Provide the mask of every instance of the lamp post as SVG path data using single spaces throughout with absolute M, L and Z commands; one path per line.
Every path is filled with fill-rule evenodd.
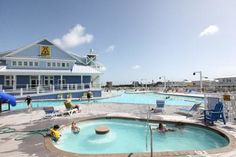
M 141 79 L 141 84 L 143 80 L 144 81 L 146 82 L 144 82 L 145 86 L 145 90 L 147 90 L 147 79 Z
M 202 93 L 203 86 L 202 81 L 202 71 L 197 71 L 192 73 L 194 74 L 192 75 L 196 75 L 196 73 L 199 73 L 200 75 L 200 92 Z
M 166 76 L 162 76 L 158 78 L 161 79 L 163 78 L 164 82 L 164 90 L 163 91 L 167 90 L 166 89 Z

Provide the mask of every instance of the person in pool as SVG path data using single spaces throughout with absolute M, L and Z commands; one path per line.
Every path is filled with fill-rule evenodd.
M 162 124 L 164 123 L 159 123 L 159 125 L 157 129 L 159 133 L 160 132 L 163 133 L 169 131 L 175 131 L 175 130 L 171 128 L 167 128 Z
M 61 135 L 59 131 L 60 126 L 58 125 L 54 125 L 53 128 L 50 129 L 50 134 L 52 138 L 53 141 L 57 142 L 61 136 Z
M 76 134 L 79 133 L 80 129 L 77 125 L 76 127 L 76 123 L 73 121 L 71 125 L 71 131 Z

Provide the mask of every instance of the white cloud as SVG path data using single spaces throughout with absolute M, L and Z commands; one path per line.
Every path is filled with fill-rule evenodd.
M 106 52 L 113 52 L 115 49 L 115 45 L 110 45 L 106 50 Z
M 131 67 L 132 69 L 137 70 L 135 69 L 140 69 L 142 67 L 139 65 L 135 65 Z
M 59 46 L 63 48 L 72 48 L 81 45 L 81 44 L 90 43 L 93 39 L 94 38 L 93 35 L 85 33 L 85 28 L 79 24 L 78 24 L 70 30 L 68 30 L 70 31 L 61 37 L 63 38 L 57 38 L 53 40 L 54 43 Z
M 219 31 L 219 27 L 216 25 L 211 25 L 209 26 L 202 31 L 199 36 L 201 37 L 215 34 L 216 33 Z

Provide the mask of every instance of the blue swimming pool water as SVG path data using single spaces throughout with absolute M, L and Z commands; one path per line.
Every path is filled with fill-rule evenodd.
M 150 145 L 146 146 L 146 133 L 147 135 L 146 123 L 142 121 L 129 120 L 121 119 L 101 119 L 97 120 L 94 120 L 83 122 L 77 124 L 81 130 L 79 134 L 73 134 L 70 129 L 70 127 L 66 127 L 61 130 L 62 137 L 57 143 L 53 142 L 56 147 L 65 151 L 84 154 L 93 154 L 116 153 L 123 153 L 146 152 L 150 152 Z M 186 125 L 176 128 L 174 124 L 167 124 L 167 127 L 175 128 L 175 132 L 171 132 L 161 133 L 153 129 L 153 150 L 156 152 L 168 151 L 187 150 L 203 150 L 222 147 L 228 145 L 228 141 L 226 139 L 215 132 L 204 128 L 190 125 Z M 110 128 L 110 132 L 104 135 L 97 135 L 94 129 L 100 125 L 105 125 Z M 148 145 L 150 142 L 150 134 L 148 134 Z
M 166 105 L 170 105 L 187 106 L 191 106 L 196 103 L 199 102 L 203 102 L 203 99 L 201 98 L 190 97 L 176 96 L 169 96 L 161 94 L 151 93 L 130 94 L 129 94 L 125 93 L 121 95 L 109 98 L 107 98 L 92 100 L 91 103 L 121 103 L 140 104 L 150 104 L 155 105 L 156 100 L 165 100 Z M 35 101 L 33 99 L 32 107 L 33 105 L 33 108 L 49 106 L 56 106 L 63 105 L 63 101 L 62 100 L 50 101 Z M 20 102 L 22 103 L 17 103 L 16 107 L 12 107 L 11 109 L 14 110 L 19 109 L 23 109 L 27 108 L 27 106 L 25 102 Z M 86 101 L 73 100 L 73 104 L 83 104 L 88 102 Z

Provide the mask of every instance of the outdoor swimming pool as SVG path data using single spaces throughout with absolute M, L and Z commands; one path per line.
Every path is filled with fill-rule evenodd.
M 66 127 L 61 130 L 62 137 L 60 139 L 57 143 L 53 142 L 54 146 L 59 149 L 69 152 L 84 154 L 100 154 L 127 153 L 146 152 L 150 152 L 150 134 L 146 126 L 146 122 L 137 120 L 112 118 L 110 119 L 99 119 L 80 122 L 77 124 L 80 128 L 80 134 L 73 134 L 71 131 L 70 126 Z M 192 125 L 185 124 L 178 127 L 173 124 L 167 123 L 167 127 L 170 127 L 176 130 L 172 132 L 160 133 L 156 129 L 158 123 L 155 123 L 156 125 L 152 126 L 153 130 L 153 151 L 156 152 L 170 151 L 193 150 L 204 150 L 223 147 L 229 144 L 229 142 L 227 139 L 215 132 L 205 128 Z M 95 133 L 95 128 L 101 125 L 105 125 L 110 128 L 110 132 L 104 135 L 100 135 Z M 148 140 L 146 140 L 146 135 L 148 135 Z
M 102 98 L 93 100 L 89 103 L 121 103 L 138 104 L 150 104 L 155 105 L 156 100 L 165 100 L 166 105 L 170 105 L 187 106 L 191 106 L 196 103 L 203 102 L 203 98 L 193 97 L 176 96 L 172 96 L 161 94 L 152 93 L 148 93 L 130 94 L 124 93 L 121 95 L 108 98 Z M 32 107 L 33 105 L 33 108 L 49 106 L 56 106 L 63 105 L 63 100 L 47 101 L 35 101 L 33 100 Z M 17 103 L 16 107 L 13 107 L 11 108 L 12 110 L 28 108 L 25 102 L 20 102 L 22 103 Z M 88 103 L 86 100 L 73 100 L 73 104 L 84 104 Z

